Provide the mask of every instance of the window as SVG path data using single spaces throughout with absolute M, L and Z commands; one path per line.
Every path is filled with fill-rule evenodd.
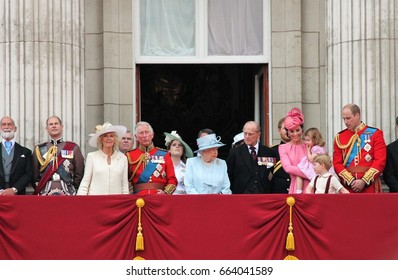
M 263 55 L 263 0 L 208 0 L 208 55 Z
M 269 48 L 268 44 L 269 40 L 269 0 L 142 0 L 132 2 L 135 15 L 134 28 L 135 62 L 140 63 L 162 63 L 166 62 L 191 63 L 227 63 L 246 62 L 267 63 L 269 59 Z
M 140 15 L 141 37 L 140 35 L 141 55 L 146 56 L 172 56 L 179 55 L 183 56 L 188 55 L 195 56 L 195 0 L 141 0 Z

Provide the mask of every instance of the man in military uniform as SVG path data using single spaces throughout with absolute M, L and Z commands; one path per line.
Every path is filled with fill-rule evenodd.
M 288 193 L 290 184 L 290 176 L 283 168 L 281 163 L 278 149 L 280 145 L 284 144 L 290 141 L 290 139 L 287 134 L 287 131 L 284 126 L 284 122 L 285 118 L 282 118 L 278 123 L 278 131 L 281 140 L 279 144 L 272 146 L 271 149 L 275 154 L 276 158 L 276 163 L 274 167 L 271 183 L 272 185 L 272 193 Z
M 359 193 L 373 193 L 382 191 L 379 175 L 383 172 L 386 161 L 386 146 L 382 130 L 368 126 L 361 121 L 360 108 L 354 104 L 348 104 L 343 107 L 342 113 L 342 117 L 347 128 L 343 131 L 339 132 L 334 141 L 333 161 L 334 168 L 336 173 L 340 178 L 343 184 L 350 192 Z
M 165 150 L 154 147 L 153 142 L 154 133 L 150 124 L 146 122 L 138 122 L 135 130 L 135 134 L 138 144 L 137 148 L 127 152 L 126 154 L 129 164 L 129 180 L 133 188 L 134 194 L 172 194 L 176 188 L 177 182 L 172 161 L 169 153 Z
M 50 141 L 36 146 L 33 153 L 33 176 L 35 184 L 35 194 L 44 195 L 75 195 L 83 176 L 84 170 L 84 158 L 78 145 L 72 142 L 62 140 L 63 127 L 64 127 L 60 118 L 54 115 L 46 120 L 46 129 L 51 139 Z

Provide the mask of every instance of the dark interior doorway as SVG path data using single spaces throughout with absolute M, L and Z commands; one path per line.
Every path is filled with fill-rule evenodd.
M 215 131 L 217 135 L 221 136 L 221 141 L 227 145 L 219 149 L 219 157 L 225 159 L 231 146 L 234 135 L 240 132 L 245 121 L 254 120 L 255 92 L 254 86 L 255 82 L 254 78 L 263 65 L 249 64 L 232 64 L 182 65 L 169 64 L 171 65 L 139 65 L 140 91 L 140 119 L 148 122 L 152 125 L 155 132 L 154 144 L 159 147 L 164 148 L 164 137 L 163 132 L 169 132 L 175 130 L 190 145 L 193 150 L 197 149 L 196 140 L 199 130 L 205 128 L 209 128 Z

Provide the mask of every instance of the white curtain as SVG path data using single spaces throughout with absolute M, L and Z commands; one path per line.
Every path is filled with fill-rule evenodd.
M 141 55 L 152 56 L 191 56 L 195 55 L 195 0 L 140 0 L 140 7 L 141 41 Z
M 141 49 L 141 55 L 146 56 L 195 56 L 195 0 L 140 0 Z M 208 47 L 208 55 L 263 55 L 263 0 L 208 0 Z
M 208 55 L 263 55 L 263 0 L 208 0 Z

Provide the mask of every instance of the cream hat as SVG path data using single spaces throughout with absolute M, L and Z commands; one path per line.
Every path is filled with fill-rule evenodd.
M 111 132 L 112 132 L 116 133 L 119 139 L 121 139 L 123 135 L 127 132 L 127 128 L 124 126 L 117 125 L 113 125 L 108 122 L 106 122 L 102 125 L 97 125 L 95 129 L 96 129 L 96 133 L 92 134 L 90 134 L 89 145 L 92 147 L 97 147 L 97 143 L 98 139 L 101 135 Z

